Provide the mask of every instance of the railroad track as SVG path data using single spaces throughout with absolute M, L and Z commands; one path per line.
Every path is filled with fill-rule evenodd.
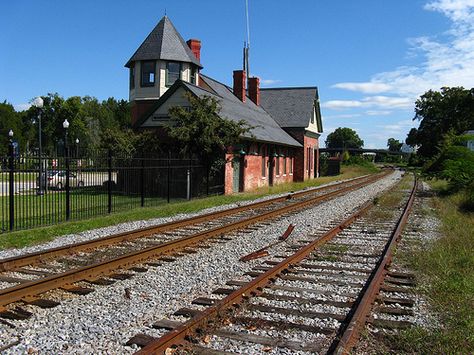
M 356 343 L 360 332 L 369 318 L 371 306 L 377 298 L 380 311 L 389 314 L 402 314 L 409 312 L 410 302 L 398 297 L 388 295 L 380 296 L 381 287 L 384 291 L 400 291 L 413 284 L 412 275 L 390 271 L 389 266 L 396 243 L 405 224 L 415 197 L 417 185 L 416 181 L 408 192 L 400 184 L 376 206 L 368 203 L 341 223 L 319 236 L 309 236 L 298 245 L 289 247 L 286 251 L 270 258 L 240 279 L 228 281 L 225 287 L 214 290 L 212 294 L 195 299 L 192 306 L 177 310 L 171 317 L 156 322 L 153 327 L 164 335 L 158 338 L 139 333 L 128 341 L 127 345 L 135 344 L 144 347 L 136 354 L 210 354 L 307 353 L 348 353 Z M 398 322 L 392 321 L 387 327 L 396 327 Z
M 299 192 L 285 196 L 180 221 L 168 223 L 154 227 L 107 237 L 87 242 L 52 249 L 0 261 L 0 280 L 5 284 L 15 284 L 0 290 L 0 317 L 14 319 L 23 319 L 31 315 L 20 307 L 18 302 L 35 305 L 45 308 L 55 307 L 58 303 L 38 296 L 53 289 L 60 289 L 78 294 L 86 294 L 94 290 L 89 287 L 85 287 L 83 283 L 96 284 L 109 284 L 116 280 L 124 279 L 132 276 L 134 272 L 144 272 L 147 268 L 140 264 L 147 263 L 151 266 L 157 266 L 161 262 L 169 261 L 179 255 L 196 252 L 196 248 L 209 247 L 212 243 L 225 241 L 225 234 L 241 229 L 249 228 L 270 223 L 274 219 L 341 195 L 369 184 L 383 177 L 390 172 L 386 172 L 375 176 L 363 177 L 317 189 Z M 158 263 L 149 261 L 159 258 Z

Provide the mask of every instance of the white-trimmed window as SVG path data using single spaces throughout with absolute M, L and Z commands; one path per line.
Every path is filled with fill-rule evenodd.
M 132 63 L 131 67 L 130 65 L 130 89 L 134 89 L 135 87 L 135 63 Z
M 197 71 L 195 66 L 191 65 L 190 72 L 190 82 L 195 85 L 197 85 Z
M 181 77 L 181 63 L 177 62 L 167 62 L 166 67 L 166 86 L 168 87 L 174 84 L 176 80 L 180 79 Z
M 142 61 L 141 64 L 141 86 L 144 87 L 149 87 L 154 86 L 155 82 L 156 65 L 156 61 Z

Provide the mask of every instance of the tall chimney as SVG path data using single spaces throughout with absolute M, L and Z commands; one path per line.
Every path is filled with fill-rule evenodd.
M 196 58 L 200 61 L 200 55 L 201 45 L 201 41 L 197 39 L 189 39 L 186 43 L 193 53 Z
M 233 72 L 233 91 L 234 95 L 238 97 L 242 102 L 245 102 L 246 98 L 246 76 L 245 71 L 241 70 L 236 70 L 234 71 Z
M 260 81 L 258 77 L 252 77 L 248 79 L 249 92 L 249 96 L 252 101 L 258 106 L 260 105 L 260 88 L 259 84 Z

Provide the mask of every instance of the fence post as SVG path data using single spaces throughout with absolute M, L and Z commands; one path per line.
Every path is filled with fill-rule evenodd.
M 171 151 L 169 151 L 168 154 L 167 171 L 167 203 L 170 203 L 170 175 L 171 165 L 170 167 L 171 159 Z
M 206 161 L 206 195 L 209 196 L 209 189 L 210 185 L 209 181 L 210 177 L 210 165 L 208 161 Z
M 140 179 L 140 189 L 141 203 L 141 207 L 144 207 L 144 174 L 145 162 L 143 157 L 141 160 Z
M 66 173 L 65 189 L 66 195 L 66 201 L 65 199 L 66 207 L 66 220 L 67 222 L 70 218 L 70 172 L 69 153 L 69 149 L 67 143 L 67 139 L 66 137 L 65 149 L 65 153 Z
M 9 146 L 9 227 L 11 232 L 14 228 L 14 156 L 13 143 L 14 142 L 10 141 Z
M 187 200 L 191 200 L 191 165 L 191 159 L 189 159 L 189 162 L 187 170 Z
M 110 149 L 108 151 L 108 160 L 107 158 L 108 164 L 108 180 L 107 184 L 108 194 L 108 213 L 110 214 L 112 211 L 112 153 Z

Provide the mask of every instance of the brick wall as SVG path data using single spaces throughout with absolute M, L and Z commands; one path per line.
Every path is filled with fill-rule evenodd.
M 244 170 L 243 175 L 243 182 L 240 184 L 244 191 L 250 191 L 260 187 L 267 186 L 269 185 L 269 163 L 271 158 L 274 164 L 273 177 L 273 184 L 275 185 L 286 182 L 292 182 L 294 175 L 290 173 L 290 166 L 292 159 L 294 150 L 290 150 L 289 156 L 281 157 L 269 157 L 269 147 L 265 144 L 258 145 L 255 143 L 247 147 L 246 155 L 243 156 L 241 162 L 241 166 Z M 234 154 L 226 154 L 225 179 L 225 194 L 233 194 L 233 168 L 232 161 L 234 158 Z M 280 173 L 277 175 L 276 166 L 276 159 L 279 159 L 280 169 Z M 287 168 L 286 175 L 284 172 L 284 158 L 287 162 Z M 265 176 L 262 176 L 262 163 L 265 164 Z M 264 156 L 264 161 L 262 161 L 262 153 Z M 282 151 L 286 151 L 286 148 L 282 148 Z
M 303 145 L 303 148 L 299 148 L 295 153 L 295 164 L 294 181 L 303 181 L 312 178 L 316 177 L 319 169 L 319 142 L 317 138 L 308 137 L 304 134 L 305 130 L 301 128 L 285 128 L 285 131 L 298 141 L 299 143 Z M 312 162 L 308 172 L 308 148 L 310 148 L 311 154 L 310 158 Z

